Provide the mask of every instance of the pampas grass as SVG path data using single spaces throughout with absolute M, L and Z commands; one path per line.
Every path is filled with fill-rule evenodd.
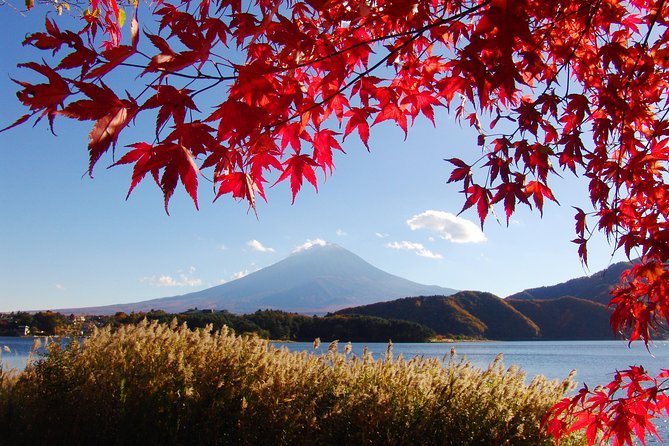
M 538 377 L 526 385 L 524 373 L 516 367 L 504 368 L 500 356 L 483 371 L 453 353 L 445 359 L 393 357 L 391 344 L 385 357 L 376 359 L 366 351 L 360 358 L 332 343 L 325 354 L 288 352 L 254 336 L 237 336 L 225 329 L 212 333 L 209 329 L 191 330 L 183 326 L 143 322 L 114 330 L 104 328 L 82 342 L 73 342 L 65 347 L 51 342 L 47 355 L 16 375 L 0 371 L 0 444 L 180 445 L 491 445 L 552 445 L 539 430 L 540 419 L 553 404 L 574 386 L 570 376 L 561 382 Z M 574 438 L 563 444 L 585 444 Z

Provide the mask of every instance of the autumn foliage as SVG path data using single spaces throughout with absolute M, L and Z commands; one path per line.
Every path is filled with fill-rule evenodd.
M 666 183 L 669 154 L 669 7 L 664 0 L 471 0 L 346 0 L 254 0 L 159 1 L 148 6 L 119 5 L 116 0 L 93 0 L 78 29 L 62 31 L 55 20 L 46 19 L 45 30 L 28 35 L 24 43 L 43 50 L 46 61 L 22 63 L 31 81 L 19 81 L 18 99 L 30 110 L 14 124 L 46 118 L 51 126 L 61 117 L 93 122 L 88 143 L 91 170 L 110 149 L 122 152 L 113 165 L 132 165 L 129 194 L 148 174 L 162 190 L 166 207 L 179 183 L 198 206 L 198 185 L 205 177 L 213 181 L 215 198 L 228 194 L 254 207 L 258 196 L 264 199 L 266 185 L 288 181 L 294 198 L 306 181 L 316 188 L 320 177 L 332 174 L 334 154 L 342 150 L 342 141 L 354 134 L 369 148 L 371 127 L 389 120 L 405 132 L 420 115 L 434 123 L 436 111 L 449 111 L 479 134 L 471 160 L 446 159 L 454 167 L 448 181 L 463 184 L 464 210 L 475 208 L 482 223 L 499 206 L 508 221 L 519 203 L 541 210 L 546 200 L 558 201 L 549 181 L 555 175 L 575 174 L 587 178 L 593 210 L 576 209 L 576 242 L 581 259 L 587 263 L 587 243 L 593 231 L 604 231 L 616 248 L 642 260 L 630 270 L 612 296 L 612 328 L 647 342 L 654 331 L 665 327 L 669 313 L 669 222 L 669 188 Z M 603 390 L 586 390 L 555 407 L 547 428 L 557 437 L 572 429 L 586 427 L 590 443 L 611 437 L 618 444 L 630 444 L 632 435 L 654 432 L 648 420 L 667 411 L 667 395 L 662 383 L 668 371 L 653 379 L 640 369 L 631 367 Z M 142 141 L 119 141 L 124 130 L 139 120 L 155 123 Z M 115 81 L 121 73 L 139 78 L 131 84 Z

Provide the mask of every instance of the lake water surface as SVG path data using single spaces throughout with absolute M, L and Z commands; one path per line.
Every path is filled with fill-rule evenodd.
M 515 364 L 521 367 L 527 374 L 529 379 L 536 375 L 540 374 L 552 379 L 564 379 L 573 368 L 577 371 L 575 380 L 581 384 L 586 383 L 590 387 L 607 383 L 611 380 L 615 371 L 624 369 L 632 365 L 641 365 L 653 375 L 663 368 L 669 368 L 669 341 L 659 341 L 652 344 L 649 352 L 642 343 L 634 343 L 630 348 L 626 341 L 533 341 L 519 342 L 487 341 L 482 342 L 428 343 L 394 343 L 393 354 L 410 358 L 417 355 L 449 359 L 451 348 L 455 349 L 458 357 L 464 356 L 475 365 L 484 368 L 501 352 L 504 356 L 503 363 L 507 366 Z M 33 338 L 0 337 L 1 362 L 4 368 L 22 369 L 26 366 L 33 343 Z M 383 357 L 387 349 L 387 343 L 353 343 L 353 353 L 361 357 L 365 344 L 376 359 Z M 277 343 L 275 345 L 294 351 L 313 351 L 313 343 Z M 666 444 L 669 440 L 669 425 L 665 420 L 655 423 Z M 327 351 L 328 343 L 323 343 L 315 352 L 322 353 Z M 651 440 L 647 444 L 662 444 Z M 339 348 L 343 352 L 344 345 L 340 343 Z
M 28 361 L 31 357 L 31 353 L 35 340 L 31 337 L 4 337 L 0 336 L 0 363 L 4 370 L 12 369 L 16 369 L 20 370 L 24 369 Z M 37 357 L 32 358 L 37 360 Z

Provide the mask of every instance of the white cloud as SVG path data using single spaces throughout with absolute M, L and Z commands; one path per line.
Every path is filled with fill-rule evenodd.
M 246 245 L 255 251 L 267 253 L 276 251 L 273 248 L 267 247 L 257 240 L 254 239 L 247 242 Z
M 420 243 L 405 241 L 399 242 L 390 242 L 385 246 L 392 249 L 413 251 L 419 256 L 424 257 L 432 259 L 441 259 L 444 257 L 441 255 L 433 252 L 426 248 Z
M 325 246 L 329 244 L 324 240 L 320 239 L 316 239 L 314 240 L 308 240 L 303 244 L 297 247 L 292 250 L 292 253 L 296 253 L 302 251 L 312 248 L 314 246 Z
M 183 272 L 182 270 L 177 271 L 177 277 L 165 274 L 158 276 L 143 277 L 139 281 L 148 283 L 152 286 L 163 287 L 197 287 L 202 285 L 202 280 L 198 278 L 192 277 L 197 268 L 190 266 L 187 272 Z
M 336 231 L 336 235 L 339 236 L 345 236 L 349 235 L 345 231 L 341 229 L 337 229 Z
M 414 216 L 406 222 L 412 230 L 423 229 L 431 230 L 436 232 L 444 239 L 454 243 L 464 244 L 465 243 L 478 243 L 486 241 L 487 239 L 479 226 L 470 221 L 447 212 L 434 210 L 428 210 L 420 214 Z
M 55 286 L 55 288 L 61 291 L 64 291 L 65 290 L 65 286 L 60 283 L 56 283 Z
M 375 235 L 380 238 L 385 238 L 389 237 L 389 234 L 385 233 L 376 232 Z
M 233 278 L 234 280 L 239 279 L 249 274 L 249 271 L 247 270 L 241 270 L 243 271 L 239 271 L 233 274 Z
M 174 286 L 178 286 L 177 282 L 175 279 L 168 275 L 163 275 L 159 277 L 158 277 L 155 283 L 158 286 L 166 286 L 170 287 Z

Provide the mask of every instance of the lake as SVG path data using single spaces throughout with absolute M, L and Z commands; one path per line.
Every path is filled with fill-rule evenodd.
M 592 387 L 610 382 L 616 370 L 624 369 L 631 365 L 641 365 L 652 374 L 656 374 L 662 368 L 669 368 L 669 341 L 659 341 L 652 344 L 649 353 L 642 343 L 634 343 L 630 348 L 626 341 L 532 341 L 520 342 L 488 341 L 482 342 L 428 343 L 394 343 L 393 352 L 395 356 L 402 354 L 406 359 L 419 355 L 427 357 L 448 358 L 453 347 L 459 357 L 464 356 L 475 365 L 484 368 L 501 352 L 504 356 L 504 365 L 517 364 L 527 373 L 529 379 L 535 375 L 540 374 L 552 379 L 564 379 L 573 368 L 577 370 L 576 381 Z M 33 338 L 0 337 L 1 362 L 5 368 L 21 369 L 26 366 L 33 343 Z M 384 357 L 388 345 L 384 343 L 353 343 L 353 354 L 361 356 L 365 344 L 376 359 Z M 274 342 L 276 346 L 284 347 L 292 351 L 313 351 L 312 343 L 286 343 Z M 669 441 L 669 424 L 664 419 L 655 424 L 665 442 Z M 316 351 L 320 353 L 327 352 L 328 344 L 324 342 Z M 662 443 L 648 440 L 648 445 Z M 339 350 L 343 352 L 344 344 L 340 343 Z
M 11 369 L 15 369 L 22 370 L 26 365 L 30 357 L 30 354 L 35 340 L 31 337 L 4 337 L 0 336 L 0 365 L 2 365 L 4 370 Z M 40 339 L 43 345 L 44 343 L 44 339 Z

